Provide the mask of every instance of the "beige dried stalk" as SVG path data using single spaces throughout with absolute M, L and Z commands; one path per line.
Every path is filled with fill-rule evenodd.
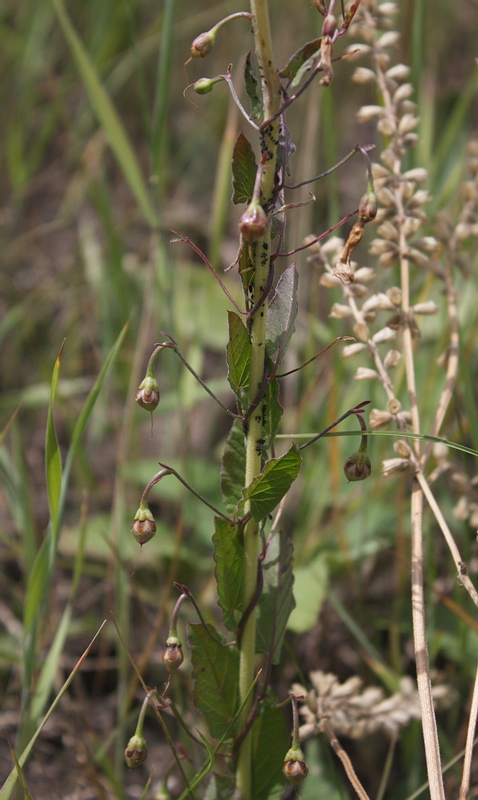
M 423 208 L 431 197 L 422 185 L 428 177 L 425 169 L 404 170 L 402 166 L 406 150 L 417 141 L 416 129 L 418 121 L 406 64 L 391 65 L 390 51 L 397 43 L 399 34 L 390 29 L 390 15 L 396 10 L 395 3 L 364 0 L 351 30 L 363 41 L 358 47 L 371 58 L 372 68 L 358 67 L 353 78 L 358 82 L 375 84 L 383 104 L 363 106 L 358 115 L 361 121 L 374 120 L 387 145 L 373 169 L 376 194 L 381 207 L 377 215 L 377 236 L 369 248 L 382 268 L 399 265 L 400 283 L 384 292 L 370 294 L 369 285 L 375 276 L 373 270 L 349 263 L 350 274 L 342 287 L 344 302 L 333 305 L 331 317 L 351 319 L 358 342 L 344 349 L 343 356 L 348 359 L 366 351 L 373 360 L 373 368 L 360 366 L 355 375 L 356 380 L 379 380 L 387 397 L 387 409 L 373 409 L 370 415 L 371 429 L 377 429 L 394 422 L 398 430 L 405 432 L 409 426 L 416 437 L 422 434 L 415 373 L 414 347 L 420 332 L 416 317 L 437 313 L 438 307 L 433 300 L 412 304 L 410 287 L 412 268 L 430 269 L 443 279 L 449 323 L 450 338 L 447 356 L 445 381 L 430 430 L 432 436 L 439 435 L 455 386 L 458 374 L 459 340 L 453 270 L 463 240 L 478 233 L 478 145 L 471 145 L 471 180 L 465 184 L 463 205 L 458 219 L 452 223 L 443 221 L 438 236 L 419 236 L 419 228 L 428 220 Z M 429 442 L 423 447 L 419 438 L 414 438 L 410 446 L 404 439 L 393 445 L 398 457 L 386 460 L 383 465 L 384 476 L 409 470 L 413 476 L 411 500 L 412 560 L 411 564 L 414 641 L 426 758 L 432 800 L 444 800 L 444 791 L 426 640 L 423 580 L 423 501 L 425 497 L 444 535 L 455 562 L 460 581 L 477 604 L 478 595 L 468 575 L 455 542 L 424 473 L 434 446 Z M 335 237 L 320 247 L 315 245 L 313 258 L 325 267 L 320 283 L 328 287 L 338 286 L 343 242 Z M 393 370 L 402 357 L 404 361 L 409 409 L 403 411 L 394 389 Z M 393 316 L 373 333 L 373 327 L 384 311 Z M 384 344 L 392 347 L 383 356 L 380 351 Z M 470 724 L 472 742 L 475 723 Z M 442 256 L 444 266 L 437 261 L 438 254 Z M 352 53 L 358 46 L 354 43 L 349 49 Z

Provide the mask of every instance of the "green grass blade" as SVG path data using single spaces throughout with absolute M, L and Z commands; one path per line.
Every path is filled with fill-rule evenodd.
M 86 534 L 86 513 L 83 516 L 74 568 L 73 578 L 68 601 L 54 639 L 42 668 L 33 696 L 30 711 L 31 718 L 36 721 L 44 711 L 56 676 L 60 659 L 66 639 L 73 610 L 74 601 L 83 569 Z
M 470 112 L 470 107 L 477 90 L 478 84 L 478 72 L 475 68 L 466 82 L 460 94 L 451 111 L 447 116 L 444 126 L 436 146 L 432 167 L 432 172 L 434 177 L 442 169 L 445 163 L 456 151 L 456 143 L 464 141 L 463 132 L 466 128 L 466 122 Z M 455 154 L 455 158 L 459 157 Z
M 387 437 L 411 439 L 416 439 L 445 445 L 450 448 L 460 451 L 478 458 L 478 450 L 442 438 L 424 434 L 414 434 L 410 432 L 392 431 L 374 431 L 348 430 L 342 431 L 330 432 L 323 437 L 326 438 L 356 436 L 365 435 L 369 437 Z M 288 434 L 281 434 L 277 435 L 276 439 L 293 439 L 300 440 L 313 438 L 318 433 L 301 433 L 295 434 L 292 433 Z
M 152 124 L 152 149 L 151 158 L 154 175 L 159 179 L 159 167 L 164 156 L 165 126 L 168 102 L 171 68 L 173 49 L 173 28 L 175 5 L 175 0 L 165 0 L 163 8 L 162 30 L 157 69 L 157 88 L 154 106 L 154 118 Z M 159 186 L 160 194 L 164 187 Z
M 91 104 L 97 117 L 107 136 L 111 147 L 121 167 L 123 174 L 131 189 L 144 215 L 151 226 L 155 227 L 157 223 L 156 216 L 150 197 L 135 154 L 122 123 L 110 98 L 101 83 L 92 61 L 81 40 L 72 25 L 62 0 L 52 0 L 52 2 L 80 73 Z
M 126 333 L 129 327 L 129 320 L 122 329 L 107 357 L 95 383 L 89 394 L 74 428 L 70 445 L 67 455 L 65 463 L 59 508 L 60 520 L 64 507 L 69 476 L 73 461 L 90 416 L 98 398 L 108 372 L 116 358 L 123 342 Z M 55 536 L 58 538 L 58 531 Z
M 45 447 L 45 463 L 47 491 L 51 524 L 54 530 L 58 523 L 58 516 L 62 479 L 62 469 L 61 462 L 53 416 L 53 410 L 59 375 L 61 359 L 65 342 L 63 342 L 54 366 L 51 383 L 50 400 L 48 410 Z
M 39 726 L 18 759 L 18 762 L 22 768 L 25 764 L 36 741 L 45 725 L 73 680 L 73 679 L 87 656 L 100 633 L 106 623 L 106 619 L 102 624 L 62 687 L 48 710 Z M 9 800 L 17 779 L 17 767 L 15 766 L 12 770 L 0 791 L 0 800 Z

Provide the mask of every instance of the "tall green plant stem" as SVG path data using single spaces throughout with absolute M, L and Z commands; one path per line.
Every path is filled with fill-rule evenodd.
M 279 80 L 273 56 L 267 0 L 251 0 L 251 7 L 255 48 L 261 79 L 265 120 L 273 117 L 280 108 Z M 251 345 L 249 402 L 252 402 L 263 384 L 265 364 L 265 343 L 267 298 L 251 319 L 250 330 Z M 261 203 L 266 209 L 273 197 L 276 170 L 279 123 L 277 118 L 261 131 L 261 152 L 266 154 L 261 184 Z M 256 616 L 254 609 L 245 625 L 241 641 L 239 688 L 241 703 L 246 700 L 254 679 Z M 257 577 L 257 563 L 259 548 L 259 534 L 258 525 L 252 517 L 244 529 L 244 609 L 248 606 L 255 592 Z M 255 409 L 249 421 L 246 445 L 246 461 L 245 486 L 261 471 L 263 417 L 263 402 Z M 260 298 L 266 287 L 270 269 L 271 240 L 269 227 L 267 234 L 254 244 L 254 298 Z M 252 740 L 249 733 L 242 742 L 238 757 L 236 780 L 243 800 L 251 800 Z M 245 704 L 240 722 L 243 726 L 248 718 L 252 702 L 251 697 Z

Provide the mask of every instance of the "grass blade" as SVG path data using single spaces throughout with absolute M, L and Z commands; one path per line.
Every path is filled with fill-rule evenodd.
M 45 466 L 47 491 L 51 524 L 54 530 L 58 523 L 58 514 L 62 481 L 62 469 L 61 462 L 53 416 L 53 410 L 59 375 L 60 365 L 65 341 L 63 341 L 57 358 L 54 366 L 51 383 L 50 399 L 47 418 L 45 449 Z
M 42 721 L 26 746 L 18 760 L 19 765 L 23 768 L 39 735 L 58 704 L 70 685 L 107 621 L 105 620 L 80 658 L 45 715 Z M 9 800 L 17 779 L 17 768 L 15 765 L 0 791 L 0 800 Z
M 131 189 L 144 215 L 151 226 L 155 227 L 157 223 L 156 216 L 150 197 L 135 154 L 123 125 L 109 96 L 102 85 L 92 61 L 81 40 L 73 27 L 62 0 L 52 0 L 57 15 L 81 76 L 91 104 L 97 117 L 107 136 L 111 147 L 121 167 L 123 174 Z

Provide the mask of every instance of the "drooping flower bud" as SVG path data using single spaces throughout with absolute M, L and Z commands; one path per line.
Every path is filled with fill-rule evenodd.
M 258 201 L 253 199 L 239 220 L 239 228 L 246 241 L 253 242 L 264 236 L 267 230 L 269 223 L 266 213 Z
M 369 477 L 371 473 L 371 464 L 370 459 L 367 454 L 359 453 L 361 452 L 357 451 L 346 460 L 344 467 L 344 472 L 349 482 L 362 481 Z
M 214 43 L 217 33 L 217 28 L 209 30 L 198 35 L 193 41 L 191 47 L 191 58 L 203 58 L 209 53 Z
M 282 770 L 285 777 L 293 786 L 299 785 L 306 777 L 309 771 L 307 766 L 303 752 L 300 747 L 296 747 L 292 746 L 286 754 L 283 765 Z
M 175 672 L 182 663 L 184 659 L 181 643 L 177 636 L 169 634 L 162 657 L 163 662 L 169 674 Z
M 327 14 L 324 20 L 322 31 L 322 36 L 333 40 L 337 30 L 337 26 L 336 19 L 332 14 Z
M 135 735 L 131 737 L 125 750 L 125 757 L 126 763 L 129 768 L 135 768 L 144 762 L 147 757 L 147 748 L 146 741 L 142 735 L 135 734 Z
M 152 514 L 147 504 L 141 504 L 135 515 L 133 524 L 131 530 L 136 541 L 141 545 L 145 544 L 152 539 L 156 531 L 156 525 Z
M 196 93 L 202 95 L 206 94 L 212 91 L 215 81 L 212 79 L 205 77 L 199 79 L 193 84 L 193 88 Z
M 158 406 L 160 398 L 159 387 L 157 382 L 154 376 L 147 375 L 140 384 L 135 396 L 136 402 L 143 408 L 151 412 Z
M 361 197 L 359 205 L 359 218 L 365 223 L 374 220 L 377 214 L 377 199 L 375 194 L 373 191 L 369 191 Z

